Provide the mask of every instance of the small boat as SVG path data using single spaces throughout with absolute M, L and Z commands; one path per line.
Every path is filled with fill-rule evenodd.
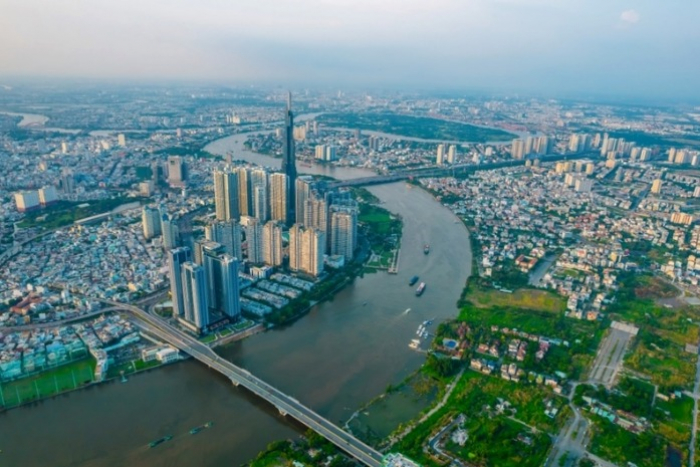
M 167 435 L 163 437 L 149 443 L 149 448 L 153 448 L 167 441 L 168 441 L 172 440 L 173 436 L 171 435 Z
M 411 310 L 411 308 L 407 308 L 404 312 L 404 314 L 406 314 L 410 312 Z
M 429 244 L 426 243 L 424 246 L 424 250 L 423 251 L 425 255 L 428 255 L 430 251 L 430 247 Z
M 207 422 L 206 424 L 195 427 L 191 429 L 189 433 L 192 435 L 196 434 L 205 429 L 206 428 L 210 428 L 213 424 L 213 422 Z
M 424 291 L 426 286 L 425 282 L 421 282 L 421 283 L 416 290 L 415 294 L 417 295 L 415 296 L 420 296 L 422 295 Z
M 420 276 L 414 276 L 410 279 L 409 284 L 409 286 L 412 286 L 418 281 L 419 277 Z

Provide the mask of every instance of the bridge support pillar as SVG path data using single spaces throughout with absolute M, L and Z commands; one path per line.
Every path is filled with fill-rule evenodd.
M 278 408 L 279 413 L 283 416 L 287 416 L 287 412 L 280 408 Z
M 239 386 L 239 383 L 237 381 L 233 380 L 231 380 L 232 384 L 237 387 Z

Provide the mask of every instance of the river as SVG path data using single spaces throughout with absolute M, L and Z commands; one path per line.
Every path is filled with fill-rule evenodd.
M 419 323 L 429 318 L 446 319 L 456 315 L 456 303 L 471 268 L 471 256 L 468 235 L 462 223 L 424 191 L 403 183 L 370 187 L 386 208 L 402 216 L 404 224 L 399 274 L 391 275 L 381 272 L 360 277 L 330 300 L 314 307 L 310 313 L 288 327 L 253 336 L 222 350 L 222 355 L 283 390 L 337 424 L 345 421 L 356 408 L 384 391 L 388 384 L 396 384 L 422 364 L 424 356 L 407 348 Z M 106 384 L 0 414 L 0 465 L 101 467 L 130 465 L 135 467 L 220 466 L 239 465 L 251 459 L 270 442 L 297 436 L 304 428 L 279 415 L 272 406 L 231 385 L 227 380 L 196 362 L 188 361 L 132 377 L 128 382 Z M 279 166 L 280 160 L 258 155 L 243 150 L 244 135 L 235 135 L 210 144 L 206 150 L 221 154 L 232 151 L 235 157 L 268 166 Z M 370 175 L 366 170 L 319 166 L 299 167 L 300 172 L 323 174 L 344 179 Z M 406 282 L 415 274 L 428 284 L 423 297 L 416 297 Z M 166 434 L 176 435 L 174 440 L 148 450 L 146 443 Z M 214 426 L 194 436 L 188 434 L 189 428 L 213 420 Z M 430 255 L 423 255 L 423 243 L 431 243 Z

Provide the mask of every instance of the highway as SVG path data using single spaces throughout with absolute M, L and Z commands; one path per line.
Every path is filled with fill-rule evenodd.
M 190 336 L 173 327 L 161 319 L 148 313 L 136 306 L 110 301 L 102 302 L 128 311 L 146 324 L 146 329 L 158 337 L 224 375 L 236 385 L 240 385 L 274 405 L 284 415 L 289 415 L 313 430 L 362 463 L 370 467 L 378 467 L 382 465 L 383 455 L 372 448 L 319 415 L 296 400 L 256 377 L 247 371 L 222 358 L 207 346 Z

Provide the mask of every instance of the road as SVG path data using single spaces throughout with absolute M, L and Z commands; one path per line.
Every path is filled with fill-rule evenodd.
M 592 368 L 590 375 L 591 382 L 603 384 L 608 388 L 612 387 L 614 381 L 621 366 L 622 361 L 629 342 L 634 335 L 627 332 L 610 327 L 610 332 L 603 342 L 602 342 Z
M 139 307 L 110 301 L 102 301 L 103 303 L 129 311 L 147 325 L 149 331 L 170 344 L 226 376 L 237 386 L 242 386 L 274 405 L 284 415 L 289 415 L 321 435 L 341 449 L 369 467 L 379 467 L 382 463 L 383 455 L 311 410 L 292 397 L 285 394 L 251 374 L 247 371 L 222 358 L 207 346 L 190 336 L 171 326 L 161 319 L 153 315 L 147 313 Z

